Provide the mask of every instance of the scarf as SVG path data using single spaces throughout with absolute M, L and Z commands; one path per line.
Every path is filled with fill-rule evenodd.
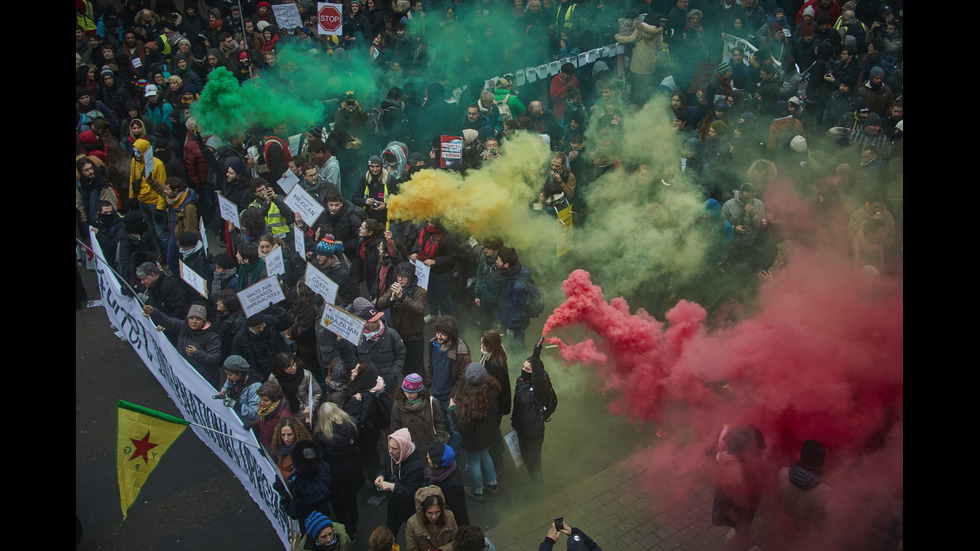
M 377 331 L 371 332 L 364 332 L 364 337 L 368 339 L 373 341 L 377 341 L 383 333 L 385 328 L 384 323 L 379 319 L 379 327 Z
M 217 17 L 213 23 L 209 22 L 209 26 L 212 30 L 216 30 L 220 29 L 223 25 L 223 20 Z
M 418 260 L 422 261 L 434 258 L 438 249 L 441 240 L 446 232 L 436 234 L 434 226 L 427 224 L 419 234 L 418 243 L 419 249 Z
M 281 404 L 282 400 L 280 399 L 266 407 L 259 406 L 258 411 L 260 417 L 264 420 L 266 420 L 274 414 Z
M 182 249 L 179 249 L 180 254 L 181 258 L 185 259 L 203 249 L 203 243 L 200 241 L 198 241 L 194 248 L 186 251 Z M 226 272 L 233 275 L 235 271 L 230 271 Z
M 176 197 L 172 198 L 165 196 L 165 200 L 168 206 L 172 208 L 179 208 L 183 201 L 187 198 L 188 194 L 187 190 Z
M 297 398 L 300 386 L 305 378 L 305 371 L 297 366 L 296 374 L 290 375 L 284 372 L 276 375 L 276 379 L 283 391 L 283 394 L 289 402 L 290 410 L 298 412 L 300 405 Z
M 427 466 L 424 471 L 425 480 L 432 484 L 440 484 L 451 476 L 455 472 L 458 470 L 457 464 L 454 460 L 453 463 L 446 467 L 437 467 Z

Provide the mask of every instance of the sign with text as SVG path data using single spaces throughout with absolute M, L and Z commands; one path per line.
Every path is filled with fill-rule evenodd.
M 343 20 L 341 4 L 319 2 L 317 16 L 318 27 L 320 35 L 327 35 L 338 36 L 342 34 L 342 26 Z
M 296 28 L 302 26 L 302 20 L 296 3 L 289 3 L 287 4 L 273 5 L 272 8 L 277 24 L 280 29 L 284 29 L 291 30 Z
M 298 226 L 294 224 L 293 227 L 294 249 L 302 260 L 306 258 L 305 241 L 305 232 Z
M 183 280 L 205 298 L 208 298 L 207 284 L 206 280 L 189 267 L 187 267 L 183 260 L 179 260 L 180 275 Z
M 246 317 L 250 317 L 263 311 L 271 305 L 286 300 L 277 278 L 273 277 L 268 277 L 263 279 L 251 286 L 237 293 L 240 302 Z
M 341 308 L 331 304 L 325 304 L 322 323 L 325 328 L 356 346 L 360 344 L 360 340 L 363 335 L 364 321 Z
M 283 248 L 280 246 L 276 246 L 265 259 L 267 274 L 271 276 L 278 275 L 285 275 L 285 265 L 283 255 Z
M 322 297 L 327 304 L 334 304 L 339 285 L 333 281 L 311 263 L 307 263 L 307 267 L 305 277 L 305 284 Z
M 273 488 L 279 470 L 264 456 L 253 432 L 243 428 L 242 420 L 234 410 L 211 398 L 217 391 L 177 351 L 163 333 L 157 331 L 151 321 L 143 316 L 142 307 L 135 297 L 123 295 L 120 291 L 121 282 L 109 267 L 94 235 L 90 235 L 97 266 L 96 270 L 101 300 L 111 324 L 118 328 L 119 333 L 131 346 L 177 407 L 181 418 L 201 426 L 190 425 L 193 432 L 227 467 L 265 514 L 279 537 L 284 549 L 289 549 L 290 519 L 280 507 L 278 494 Z
M 296 213 L 299 213 L 304 222 L 309 226 L 312 226 L 325 208 L 311 195 L 300 186 L 294 186 L 284 199 L 284 203 Z
M 293 171 L 287 169 L 282 178 L 278 179 L 278 184 L 284 193 L 288 194 L 292 189 L 299 181 L 299 179 Z
M 222 218 L 230 223 L 237 228 L 241 228 L 238 209 L 236 204 L 219 193 L 216 193 L 218 200 L 220 214 Z
M 422 261 L 414 260 L 409 260 L 416 268 L 417 285 L 422 288 L 428 290 L 428 282 L 431 269 L 430 266 L 425 265 Z
M 462 163 L 463 137 L 442 135 L 440 136 L 441 146 L 441 164 L 442 168 L 447 168 L 452 169 L 461 166 Z

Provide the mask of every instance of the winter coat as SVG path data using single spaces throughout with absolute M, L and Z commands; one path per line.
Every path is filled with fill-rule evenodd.
M 531 439 L 540 437 L 544 434 L 545 428 L 544 415 L 534 395 L 534 385 L 520 376 L 516 382 L 513 400 L 513 411 L 511 421 L 511 425 L 523 439 Z M 545 377 L 550 385 L 550 378 L 545 371 Z
M 502 278 L 501 297 L 500 303 L 497 313 L 498 319 L 507 329 L 516 331 L 529 325 L 530 319 L 526 312 L 526 303 L 528 296 L 527 280 L 531 277 L 531 271 L 526 265 L 518 264 L 518 266 L 512 266 L 501 271 Z
M 199 330 L 194 330 L 189 327 L 186 320 L 169 316 L 158 310 L 154 310 L 151 320 L 177 336 L 175 343 L 175 348 L 201 375 L 213 386 L 218 385 L 222 359 L 221 340 L 213 325 L 209 324 Z M 196 349 L 193 355 L 188 356 L 185 349 L 189 345 L 193 345 Z
M 416 492 L 424 484 L 424 465 L 423 452 L 416 447 L 409 453 L 403 454 L 400 462 L 396 463 L 390 456 L 382 460 L 382 467 L 376 476 L 382 476 L 384 481 L 395 483 L 388 504 L 388 514 L 390 519 L 404 522 L 415 514 L 414 496 Z M 403 449 L 411 443 L 403 439 L 398 442 Z
M 417 285 L 417 279 L 413 272 L 408 284 L 403 288 L 401 297 L 397 299 L 393 298 L 393 293 L 389 287 L 384 294 L 379 297 L 377 305 L 378 310 L 388 310 L 391 321 L 391 325 L 405 341 L 414 341 L 422 338 L 424 327 L 424 315 L 427 302 L 427 291 Z
M 415 404 L 411 405 L 396 399 L 391 412 L 391 423 L 387 433 L 390 434 L 401 428 L 407 428 L 411 435 L 412 440 L 419 449 L 427 450 L 430 443 L 435 441 L 446 442 L 448 438 L 438 400 L 430 396 L 429 400 L 425 402 L 420 401 Z
M 406 350 L 403 342 L 397 331 L 386 325 L 382 334 L 375 340 L 364 338 L 357 348 L 357 354 L 358 360 L 368 360 L 374 365 L 385 382 L 385 390 L 390 393 L 396 386 L 401 377 L 406 355 Z
M 454 513 L 446 507 L 443 508 L 442 514 L 444 522 L 440 524 L 429 523 L 422 506 L 425 499 L 432 495 L 439 495 L 446 501 L 442 491 L 438 486 L 427 486 L 419 489 L 415 495 L 416 514 L 408 519 L 405 533 L 406 543 L 405 551 L 427 551 L 433 548 L 443 551 L 452 551 L 457 524 Z
M 266 417 L 261 417 L 251 423 L 251 429 L 255 432 L 258 442 L 268 449 L 271 447 L 274 433 L 277 426 L 282 420 L 293 416 L 285 399 L 281 399 L 277 408 Z
M 358 445 L 358 430 L 353 424 L 347 423 L 340 425 L 333 425 L 333 435 L 329 438 L 320 432 L 313 433 L 313 439 L 322 449 L 324 462 L 329 463 L 333 477 L 330 488 L 333 499 L 342 501 L 356 496 L 362 487 L 365 478 L 361 455 Z
M 298 388 L 297 399 L 299 406 L 298 411 L 292 413 L 306 423 L 306 417 L 301 415 L 304 407 L 308 407 L 311 413 L 314 415 L 322 401 L 322 389 L 313 377 L 309 370 L 303 370 L 303 379 Z M 269 374 L 268 381 L 280 384 L 274 374 Z M 313 385 L 312 400 L 312 404 L 309 403 L 310 387 L 311 383 Z M 282 401 L 287 402 L 285 396 Z

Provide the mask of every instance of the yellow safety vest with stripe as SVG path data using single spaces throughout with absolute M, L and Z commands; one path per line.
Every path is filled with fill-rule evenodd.
M 560 28 L 569 29 L 574 27 L 573 14 L 577 6 L 577 4 L 572 3 L 566 10 L 564 14 L 564 22 L 562 22 L 561 7 L 560 5 L 556 15 L 556 25 Z
M 274 201 L 272 202 L 265 217 L 265 221 L 273 235 L 277 237 L 281 237 L 288 234 L 290 230 L 289 223 L 278 208 Z M 263 208 L 263 204 L 256 200 L 251 203 L 250 208 Z

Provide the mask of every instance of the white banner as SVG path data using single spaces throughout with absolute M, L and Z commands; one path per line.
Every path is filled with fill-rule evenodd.
M 201 441 L 211 449 L 237 477 L 252 498 L 264 512 L 276 531 L 285 549 L 289 549 L 288 530 L 290 520 L 279 506 L 279 497 L 272 487 L 277 475 L 277 468 L 264 457 L 253 433 L 244 429 L 242 421 L 234 411 L 212 397 L 216 391 L 173 347 L 162 333 L 157 331 L 151 321 L 143 316 L 142 307 L 134 297 L 127 297 L 120 293 L 120 282 L 108 267 L 93 233 L 90 241 L 96 257 L 98 281 L 102 303 L 110 321 L 128 341 L 176 405 L 184 419 L 211 428 L 214 432 L 191 425 L 193 431 Z M 239 441 L 251 442 L 254 447 Z

